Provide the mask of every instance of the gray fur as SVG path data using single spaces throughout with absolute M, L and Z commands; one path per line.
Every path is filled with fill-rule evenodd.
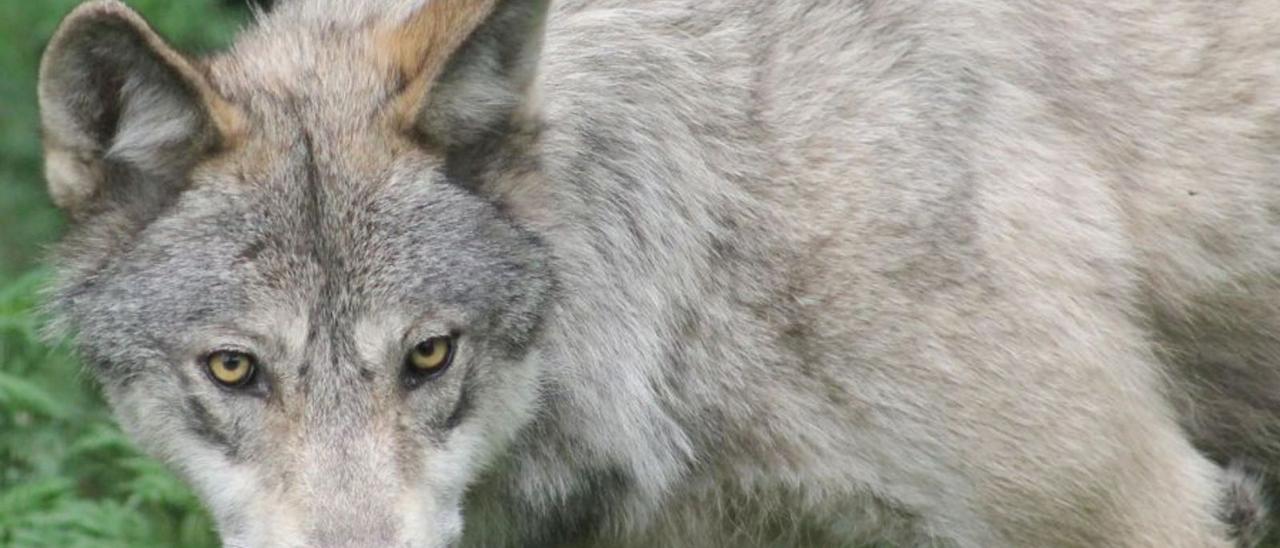
M 503 0 L 450 56 L 408 130 L 387 120 L 411 78 L 385 69 L 390 41 L 375 39 L 433 6 L 413 1 L 291 0 L 265 15 L 226 52 L 195 62 L 79 64 L 85 55 L 135 55 L 163 45 L 117 3 L 99 0 L 71 16 L 47 53 L 41 86 L 51 190 L 76 218 L 50 304 L 76 338 L 126 430 L 200 490 L 229 546 L 848 546 L 879 541 L 899 546 L 1220 548 L 1253 545 L 1265 527 L 1260 483 L 1280 469 L 1280 32 L 1276 0 L 1162 2 L 575 0 L 546 4 Z M 460 332 L 454 368 L 413 390 L 401 383 L 403 354 L 419 340 Z M 220 347 L 253 351 L 266 374 L 239 392 L 217 387 L 199 371 L 198 356 Z M 90 95 L 71 84 L 104 69 L 127 92 Z M 117 124 L 95 125 L 86 100 L 127 114 Z M 125 28 L 143 38 L 126 44 L 91 37 L 100 28 Z M 1255 462 L 1256 474 L 1224 463 Z

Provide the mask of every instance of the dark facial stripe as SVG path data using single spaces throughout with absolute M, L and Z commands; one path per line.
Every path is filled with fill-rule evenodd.
M 227 457 L 233 459 L 237 458 L 239 451 L 237 444 L 220 429 L 217 419 L 208 411 L 207 407 L 194 396 L 190 396 L 186 398 L 187 412 L 183 417 L 188 430 L 210 445 L 220 448 Z
M 444 425 L 446 429 L 454 429 L 471 411 L 474 404 L 468 384 L 464 381 L 459 397 L 452 412 L 446 419 Z
M 465 373 L 461 382 L 460 393 L 453 409 L 448 417 L 444 420 L 444 428 L 449 431 L 459 425 L 470 413 L 474 407 L 474 402 L 472 394 L 472 389 L 474 382 L 474 373 L 475 369 L 468 368 Z

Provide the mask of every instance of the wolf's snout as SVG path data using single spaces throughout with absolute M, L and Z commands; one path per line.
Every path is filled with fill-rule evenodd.
M 444 546 L 438 539 L 427 538 L 430 528 L 415 525 L 431 509 L 423 508 L 422 495 L 412 488 L 404 466 L 396 459 L 395 439 L 387 429 L 372 425 L 364 425 L 360 428 L 310 428 L 310 438 L 294 460 L 294 470 L 281 476 L 294 479 L 286 484 L 290 506 L 300 510 L 298 529 L 306 546 L 340 547 L 409 546 Z

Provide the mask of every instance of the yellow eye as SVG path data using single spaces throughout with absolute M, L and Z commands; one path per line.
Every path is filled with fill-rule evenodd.
M 436 373 L 444 370 L 451 362 L 453 351 L 453 337 L 434 337 L 419 343 L 412 349 L 407 358 L 407 364 L 411 370 L 421 373 Z
M 218 351 L 210 354 L 206 359 L 206 366 L 211 376 L 218 382 L 226 386 L 235 387 L 242 386 L 248 383 L 252 378 L 256 368 L 256 361 L 250 354 L 234 351 Z

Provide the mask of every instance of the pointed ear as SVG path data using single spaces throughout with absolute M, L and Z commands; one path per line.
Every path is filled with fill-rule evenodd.
M 38 89 L 49 191 L 55 203 L 73 214 L 92 208 L 95 198 L 116 191 L 112 185 L 180 185 L 195 159 L 212 148 L 224 144 L 237 130 L 239 114 L 215 93 L 204 75 L 188 60 L 165 43 L 135 12 L 115 0 L 98 0 L 81 5 L 65 18 L 45 51 L 41 64 Z M 151 197 L 170 189 L 128 189 Z
M 397 78 L 406 84 L 393 105 L 399 120 L 428 141 L 447 147 L 471 145 L 533 117 L 537 107 L 534 84 L 549 0 L 430 0 L 390 32 L 381 46 L 389 53 Z

